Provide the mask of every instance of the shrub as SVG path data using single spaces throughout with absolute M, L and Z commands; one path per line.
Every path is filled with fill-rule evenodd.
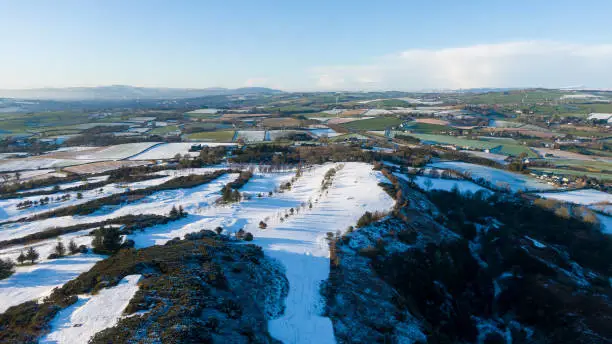
M 0 280 L 9 277 L 14 271 L 14 266 L 15 266 L 14 262 L 9 259 L 0 259 Z
M 254 238 L 252 234 L 253 233 L 247 232 L 244 236 L 244 240 L 247 241 L 252 241 Z
M 247 233 L 243 230 L 245 229 L 239 229 L 241 230 L 237 231 L 235 235 L 238 240 L 243 240 L 246 234 Z
M 265 229 L 267 228 L 267 224 L 265 222 L 261 221 L 260 220 L 259 227 L 261 229 Z
M 366 213 L 360 217 L 360 218 L 357 223 L 357 227 L 363 227 L 368 225 L 381 219 L 387 215 L 385 213 L 376 211 L 377 212 L 372 213 L 368 211 L 366 211 Z

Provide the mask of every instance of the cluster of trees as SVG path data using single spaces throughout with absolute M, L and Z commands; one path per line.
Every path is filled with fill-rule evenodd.
M 94 236 L 92 243 L 93 252 L 99 254 L 107 254 L 111 255 L 118 251 L 122 246 L 123 242 L 123 238 L 121 232 L 119 228 L 113 226 L 107 227 L 103 226 L 95 231 Z
M 253 175 L 253 171 L 242 171 L 237 179 L 225 185 L 222 190 L 222 195 L 221 202 L 226 203 L 239 202 L 242 198 L 242 196 L 238 190 L 240 188 L 246 184 L 250 179 Z
M 92 247 L 94 253 L 111 255 L 123 248 L 129 248 L 134 246 L 134 240 L 124 240 L 123 235 L 131 233 L 134 227 L 142 229 L 150 225 L 166 223 L 169 221 L 177 220 L 188 215 L 180 205 L 178 206 L 173 206 L 170 211 L 168 217 L 153 217 L 141 224 L 136 218 L 136 222 L 125 227 L 123 231 L 116 226 L 111 226 L 107 227 L 103 225 L 94 232 L 94 238 L 92 241 Z
M 41 154 L 45 152 L 59 148 L 59 146 L 52 142 L 47 142 L 41 141 L 35 137 L 23 139 L 16 137 L 8 136 L 0 140 L 0 153 L 26 152 L 31 153 L 36 155 Z M 20 141 L 25 141 L 25 144 L 20 144 Z
M 233 189 L 228 184 L 223 187 L 222 192 L 222 197 L 221 199 L 223 203 L 228 203 L 239 202 L 242 198 L 241 194 L 240 193 L 237 189 Z
M 104 146 L 132 143 L 149 142 L 180 142 L 180 137 L 164 137 L 157 135 L 152 135 L 133 137 L 125 137 L 116 136 L 110 133 L 101 133 L 103 134 L 91 135 L 80 135 L 69 138 L 65 143 L 66 146 Z
M 52 201 L 59 202 L 64 202 L 72 198 L 70 194 L 65 194 L 61 196 L 58 196 L 54 199 L 49 197 L 45 197 L 38 200 L 33 200 L 35 201 L 28 200 L 20 202 L 16 205 L 18 209 L 25 209 L 29 208 L 33 206 L 43 206 L 48 204 Z M 81 193 L 77 193 L 77 199 L 82 199 L 82 196 L 83 197 Z
M 17 260 L 20 264 L 24 264 L 29 261 L 32 264 L 36 263 L 34 262 L 39 259 L 40 255 L 33 247 L 29 247 L 24 254 L 23 250 L 18 257 Z
M 67 249 L 63 242 L 59 241 L 54 248 L 54 252 L 49 255 L 47 259 L 55 259 L 63 257 L 68 254 L 73 255 L 79 253 L 86 253 L 88 248 L 84 245 L 79 246 L 73 241 L 75 240 L 70 240 Z
M 192 157 L 190 154 L 184 154 L 182 157 L 179 153 L 175 155 L 174 160 L 178 162 L 180 167 L 185 168 L 195 168 L 221 163 L 226 155 L 227 147 L 222 146 L 216 147 L 211 147 L 204 146 L 199 150 L 200 154 L 196 157 Z
M 303 174 L 303 170 L 301 165 L 297 167 L 296 173 L 289 182 L 284 183 L 279 186 L 279 191 L 282 192 L 286 191 L 287 190 L 291 190 L 292 184 L 294 184 Z
M 252 241 L 254 238 L 252 234 L 252 233 L 244 231 L 244 229 L 240 229 L 240 230 L 236 232 L 236 239 L 241 240 L 248 241 Z
M 334 177 L 337 171 L 335 168 L 332 168 L 328 170 L 324 176 L 324 180 L 323 178 L 321 185 L 322 183 L 321 190 L 323 191 L 327 190 L 331 185 Z
M 184 210 L 181 204 L 179 207 L 173 206 L 169 213 L 169 218 L 172 220 L 174 220 L 188 216 L 187 215 L 187 214 Z
M 366 151 L 362 150 L 360 145 L 331 144 L 326 146 L 300 146 L 296 147 L 283 145 L 270 144 L 264 145 L 250 145 L 241 150 L 235 151 L 230 161 L 236 163 L 258 163 L 276 166 L 306 164 L 321 164 L 327 162 L 353 161 L 372 162 L 378 160 L 381 156 L 378 152 Z

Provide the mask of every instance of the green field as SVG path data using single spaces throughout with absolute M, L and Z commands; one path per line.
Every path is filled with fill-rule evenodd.
M 455 131 L 458 129 L 448 126 L 436 124 L 424 123 L 413 122 L 408 125 L 407 129 L 414 132 L 426 134 L 430 134 L 443 131 L 449 132 L 450 131 Z
M 529 147 L 517 144 L 502 144 L 500 149 L 498 151 L 494 150 L 490 152 L 495 153 L 496 153 L 513 156 L 518 156 L 522 154 L 522 153 L 526 153 L 528 157 L 535 158 L 539 157 L 538 156 L 538 155 L 532 151 Z
M 189 140 L 196 140 L 216 142 L 231 142 L 234 136 L 235 131 L 214 131 L 210 132 L 202 132 L 190 134 L 188 136 Z
M 612 180 L 612 174 L 607 173 L 603 173 L 585 172 L 565 169 L 545 168 L 541 168 L 537 167 L 535 168 L 531 168 L 529 169 L 551 174 L 560 175 L 586 176 L 597 179 L 601 180 L 606 181 Z
M 201 113 L 193 113 L 187 112 L 189 113 L 185 113 L 185 116 L 192 119 L 217 119 L 221 117 L 221 114 L 217 114 Z
M 483 150 L 487 149 L 491 150 L 491 153 L 505 154 L 506 155 L 517 156 L 524 152 L 530 157 L 536 158 L 537 154 L 530 150 L 529 147 L 517 144 L 513 144 L 502 142 L 496 142 L 495 140 L 489 141 L 474 140 L 451 136 L 443 135 L 417 134 L 406 134 L 410 136 L 415 137 L 422 141 L 426 141 L 441 144 L 455 145 L 461 148 Z
M 515 139 L 502 137 L 500 138 L 495 137 L 491 137 L 481 136 L 480 138 L 479 136 L 479 140 L 485 141 L 493 143 L 502 144 L 516 144 L 518 143 Z
M 379 117 L 375 118 L 354 121 L 346 123 L 341 124 L 344 128 L 355 130 L 384 130 L 390 127 L 398 126 L 403 122 L 401 119 L 394 117 Z
M 157 127 L 151 130 L 149 133 L 153 135 L 164 135 L 179 130 L 178 126 L 174 125 L 167 125 L 169 126 L 161 127 Z
M 487 104 L 491 105 L 496 104 L 509 104 L 518 103 L 533 104 L 549 100 L 559 99 L 564 94 L 560 91 L 554 90 L 532 90 L 530 91 L 519 91 L 495 92 L 465 96 L 462 100 L 471 104 Z
M 586 169 L 590 170 L 591 172 L 612 171 L 612 163 L 607 162 L 603 161 L 585 161 L 581 160 L 561 159 L 555 159 L 553 160 L 548 160 L 552 163 L 557 167 L 565 167 L 563 166 L 572 167 Z

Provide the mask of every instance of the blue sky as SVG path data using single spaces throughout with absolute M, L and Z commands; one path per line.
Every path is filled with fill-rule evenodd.
M 576 84 L 612 89 L 612 29 L 609 23 L 612 1 L 520 0 L 506 1 L 369 1 L 365 0 L 307 1 L 244 1 L 68 0 L 0 0 L 0 88 L 87 86 L 118 84 L 172 87 L 240 87 L 248 85 L 276 87 L 291 90 L 355 89 L 407 89 L 522 86 L 558 87 Z

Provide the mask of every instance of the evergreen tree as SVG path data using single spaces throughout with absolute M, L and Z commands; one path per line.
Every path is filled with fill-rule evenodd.
M 32 264 L 36 263 L 35 262 L 39 257 L 39 253 L 32 247 L 31 247 L 27 250 L 26 255 L 26 260 L 31 261 Z
M 21 264 L 25 264 L 23 263 L 27 260 L 26 256 L 23 251 L 21 251 L 19 256 L 17 258 L 18 263 Z
M 186 214 L 182 205 L 179 205 L 178 212 L 179 217 L 185 217 L 186 215 Z
M 79 252 L 79 249 L 77 245 L 74 241 L 75 240 L 70 240 L 68 247 L 69 251 L 71 254 L 75 254 Z
M 102 227 L 96 231 L 94 238 L 92 242 L 93 251 L 96 253 L 105 254 L 112 254 L 119 250 L 122 243 L 122 239 L 121 234 L 118 228 L 112 227 L 106 228 Z
M 61 257 L 65 256 L 66 252 L 66 249 L 64 245 L 61 241 L 58 241 L 58 242 L 54 249 L 55 254 L 59 257 Z
M 95 250 L 96 247 L 102 248 L 103 246 L 103 237 L 104 227 L 102 226 L 95 232 L 94 237 L 94 238 L 92 241 L 92 246 Z
M 169 217 L 173 219 L 175 219 L 179 217 L 179 213 L 176 207 L 177 206 L 173 206 L 169 214 Z

